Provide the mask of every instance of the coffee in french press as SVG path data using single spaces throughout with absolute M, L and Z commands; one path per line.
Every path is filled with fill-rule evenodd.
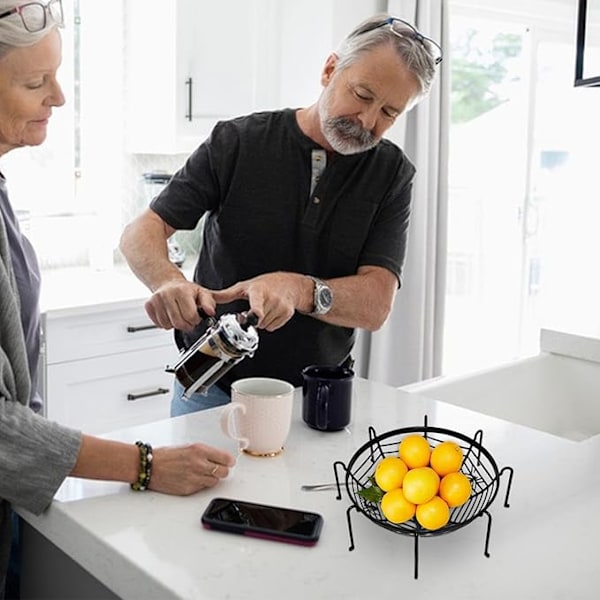
M 176 364 L 166 369 L 173 373 L 184 388 L 183 398 L 188 398 L 195 392 L 204 393 L 228 371 L 246 357 L 252 357 L 258 346 L 258 333 L 255 327 L 259 319 L 253 312 L 233 314 L 229 313 L 223 315 L 217 320 L 210 318 L 208 330 L 191 346 L 184 352 Z

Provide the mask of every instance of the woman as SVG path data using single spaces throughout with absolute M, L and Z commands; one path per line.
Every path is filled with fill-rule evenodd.
M 227 452 L 200 444 L 152 449 L 149 444 L 140 442 L 135 445 L 95 438 L 49 421 L 37 414 L 40 405 L 31 383 L 36 370 L 39 345 L 39 270 L 33 249 L 21 233 L 8 199 L 5 180 L 0 172 L 0 599 L 3 593 L 11 540 L 11 505 L 22 507 L 37 514 L 47 508 L 60 484 L 68 476 L 129 482 L 135 490 L 149 489 L 170 494 L 187 495 L 212 486 L 227 475 L 234 462 L 233 456 Z M 21 0 L 0 0 L 0 156 L 16 148 L 41 144 L 46 138 L 48 121 L 54 108 L 64 104 L 64 96 L 55 76 L 61 59 L 61 39 L 58 28 L 63 22 L 61 0 L 52 0 L 47 4 Z

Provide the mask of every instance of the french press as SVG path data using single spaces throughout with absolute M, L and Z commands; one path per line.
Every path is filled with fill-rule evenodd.
M 211 317 L 207 318 L 209 326 L 205 333 L 191 346 L 183 353 L 177 363 L 172 367 L 167 367 L 167 372 L 172 372 L 185 389 L 183 395 L 185 399 L 195 392 L 206 393 L 209 387 L 215 383 L 228 371 L 246 357 L 252 357 L 258 346 L 258 333 L 255 326 L 258 322 L 258 317 L 252 312 L 243 312 L 235 314 L 229 313 L 223 315 L 217 320 Z

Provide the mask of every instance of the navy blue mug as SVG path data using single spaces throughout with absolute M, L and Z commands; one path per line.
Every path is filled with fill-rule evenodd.
M 337 431 L 343 429 L 351 422 L 352 388 L 354 373 L 351 368 L 340 366 L 325 366 L 311 365 L 302 370 L 303 382 L 303 391 L 302 414 L 304 422 L 312 428 L 323 431 Z

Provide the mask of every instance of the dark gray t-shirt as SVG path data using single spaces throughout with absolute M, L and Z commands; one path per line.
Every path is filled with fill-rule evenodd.
M 4 178 L 0 173 L 0 210 L 3 216 L 7 233 L 12 262 L 20 298 L 21 310 L 21 319 L 25 338 L 32 388 L 30 403 L 31 408 L 37 412 L 41 412 L 42 400 L 37 391 L 38 370 L 40 351 L 40 321 L 39 302 L 41 281 L 38 260 L 32 245 L 22 232 L 15 214 L 9 201 Z
M 313 275 L 325 279 L 352 275 L 363 265 L 381 266 L 396 274 L 400 281 L 405 254 L 414 168 L 402 151 L 390 141 L 383 140 L 372 150 L 357 155 L 345 156 L 334 153 L 327 156 L 327 166 L 311 191 L 312 152 L 322 149 L 302 132 L 297 123 L 295 109 L 257 113 L 217 124 L 208 140 L 199 147 L 151 204 L 152 209 L 175 229 L 193 229 L 206 212 L 202 246 L 194 277 L 196 282 L 211 289 L 220 289 L 267 272 L 286 271 Z M 349 357 L 354 341 L 354 329 L 335 326 L 298 313 L 285 326 L 272 333 L 261 331 L 258 350 L 253 358 L 244 360 L 221 380 L 226 385 L 241 377 L 266 376 L 281 378 L 300 386 L 302 368 L 311 364 L 339 364 Z M 218 306 L 218 314 L 247 309 L 247 303 Z M 188 346 L 201 334 L 201 328 L 186 337 Z

